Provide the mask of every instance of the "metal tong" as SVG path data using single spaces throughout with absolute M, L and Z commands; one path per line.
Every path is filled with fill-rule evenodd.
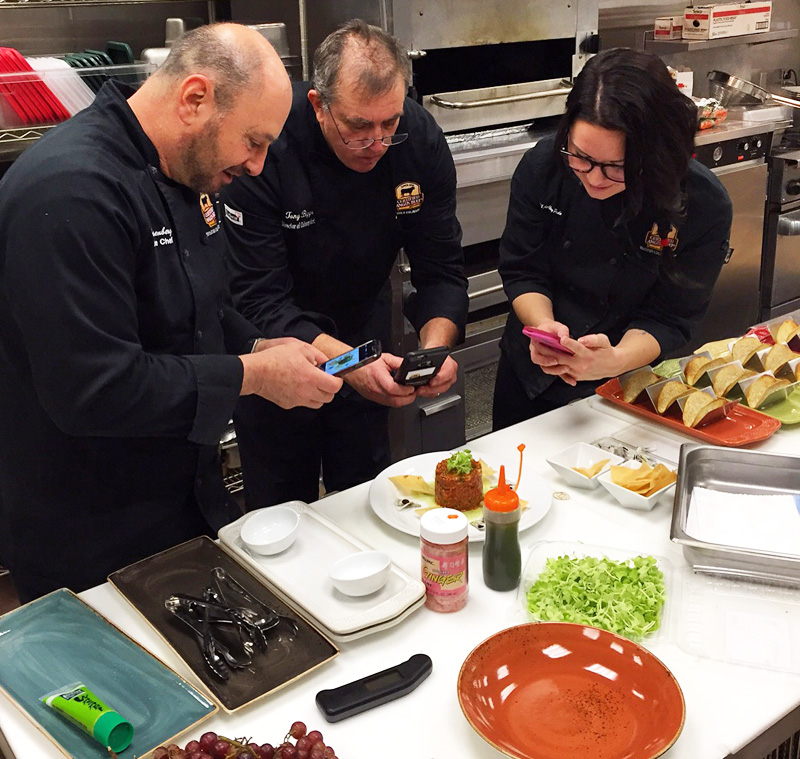
M 220 567 L 215 567 L 212 571 L 212 576 L 223 602 L 240 610 L 246 618 L 264 634 L 282 622 L 290 628 L 292 635 L 297 635 L 299 628 L 297 622 L 293 618 L 278 613 L 248 592 L 240 583 Z

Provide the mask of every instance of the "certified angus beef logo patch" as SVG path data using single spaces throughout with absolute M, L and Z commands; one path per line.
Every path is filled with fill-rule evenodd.
M 669 229 L 665 235 L 657 222 L 654 222 L 651 228 L 645 235 L 644 246 L 641 250 L 650 251 L 660 254 L 667 248 L 674 253 L 678 245 L 678 231 L 674 225 L 670 225 Z
M 418 183 L 409 181 L 400 184 L 395 188 L 397 215 L 416 213 L 419 211 L 424 200 L 424 196 Z
M 217 225 L 217 221 L 213 202 L 208 194 L 204 193 L 200 195 L 200 207 L 206 224 L 210 227 L 214 227 Z

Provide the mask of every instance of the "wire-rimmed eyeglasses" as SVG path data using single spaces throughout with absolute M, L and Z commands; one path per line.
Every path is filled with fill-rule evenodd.
M 624 183 L 625 178 L 623 165 L 599 162 L 584 156 L 573 153 L 562 147 L 559 151 L 569 168 L 579 173 L 590 173 L 595 167 L 599 167 L 604 177 L 610 181 L 617 183 Z
M 377 138 L 366 138 L 346 140 L 342 135 L 335 118 L 329 108 L 327 108 L 338 134 L 343 143 L 348 149 L 355 150 L 363 150 L 372 146 L 375 142 L 379 142 L 386 147 L 390 147 L 404 142 L 409 137 L 408 133 L 397 133 Z

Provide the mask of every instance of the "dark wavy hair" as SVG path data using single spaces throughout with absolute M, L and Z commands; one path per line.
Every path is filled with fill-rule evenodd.
M 576 79 L 566 102 L 566 110 L 558 127 L 555 145 L 557 151 L 565 145 L 572 125 L 578 119 L 603 128 L 622 132 L 625 136 L 625 183 L 626 189 L 620 222 L 634 218 L 644 207 L 651 208 L 663 221 L 671 223 L 682 219 L 685 209 L 685 196 L 683 185 L 692 153 L 696 126 L 696 108 L 691 100 L 682 94 L 661 59 L 652 54 L 625 48 L 614 48 L 602 52 L 590 59 Z

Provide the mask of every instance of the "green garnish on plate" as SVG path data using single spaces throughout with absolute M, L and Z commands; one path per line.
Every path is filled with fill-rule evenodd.
M 466 449 L 453 454 L 447 459 L 446 468 L 449 473 L 468 474 L 472 471 L 472 458 L 470 450 Z

